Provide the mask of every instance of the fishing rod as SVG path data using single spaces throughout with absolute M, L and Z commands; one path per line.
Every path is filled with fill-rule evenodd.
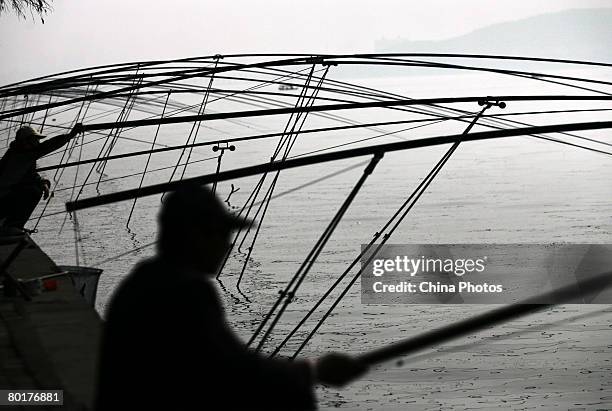
M 342 64 L 365 64 L 410 65 L 420 65 L 428 67 L 466 69 L 495 72 L 502 74 L 542 77 L 562 78 L 579 81 L 595 82 L 603 84 L 612 84 L 612 83 L 598 81 L 564 76 L 557 76 L 541 73 L 536 73 L 494 69 L 483 67 L 456 66 L 441 63 L 429 62 L 413 62 L 404 60 L 397 62 L 390 62 L 388 58 L 381 61 L 368 62 L 358 61 L 345 61 L 346 58 L 362 57 L 381 60 L 381 55 L 366 55 L 338 56 L 320 55 L 302 59 L 299 58 L 295 59 L 271 61 L 262 63 L 246 64 L 241 65 L 237 64 L 230 67 L 222 67 L 209 72 L 241 70 L 251 67 L 267 68 L 274 67 L 309 63 L 316 60 L 322 64 L 331 64 L 335 65 Z M 190 73 L 188 69 L 180 73 L 180 76 L 174 78 L 147 83 L 148 86 L 163 84 L 173 81 L 178 81 L 196 76 L 196 74 Z M 120 91 L 126 91 L 126 89 L 102 92 L 96 98 L 104 97 L 111 94 L 115 94 Z M 579 64 L 573 61 L 568 61 L 549 59 L 536 59 L 539 61 L 550 61 L 572 63 Z M 169 72 L 164 73 L 156 73 L 155 76 L 164 75 L 174 75 L 179 73 Z M 37 106 L 26 110 L 41 110 L 45 108 L 44 106 Z M 604 65 L 599 63 L 582 62 L 581 64 Z M 9 113 L 8 116 L 18 115 L 22 112 Z M 329 61 L 330 58 L 343 59 L 339 61 Z
M 581 60 L 538 57 L 489 54 L 436 53 L 363 53 L 359 54 L 319 54 L 319 56 L 327 58 L 348 58 L 346 57 L 371 59 L 385 57 L 415 57 L 438 58 L 469 59 L 485 59 L 520 61 L 526 61 L 593 66 L 606 67 L 612 67 L 610 63 Z M 86 71 L 106 69 L 117 71 L 122 70 L 122 66 L 127 67 L 154 65 L 162 65 L 187 62 L 196 63 L 204 62 L 215 59 L 262 58 L 260 57 L 273 58 L 283 57 L 288 58 L 305 58 L 313 56 L 313 54 L 297 53 L 280 53 L 276 54 L 264 53 L 258 53 L 248 54 L 242 53 L 238 54 L 213 55 L 164 60 L 139 61 L 133 62 L 112 64 L 79 69 L 62 72 L 47 76 L 39 77 L 28 81 L 44 80 L 46 78 Z M 11 84 L 3 87 L 3 88 L 26 83 L 27 81 Z
M 194 108 L 198 106 L 195 103 L 194 105 L 185 107 L 183 110 L 176 110 L 173 112 L 169 112 L 168 115 L 174 114 L 182 111 L 186 111 L 190 108 Z M 167 91 L 153 91 L 149 92 L 143 92 L 138 94 L 139 97 L 145 94 L 162 93 L 166 95 Z M 174 93 L 187 92 L 193 92 L 194 88 L 187 90 L 180 90 L 178 91 L 173 88 L 169 89 Z M 220 97 L 212 101 L 218 101 L 227 97 Z M 261 87 L 265 85 L 265 83 L 260 85 L 252 87 L 253 88 L 257 87 Z M 300 75 L 295 73 L 289 72 L 289 75 Z M 117 95 L 114 99 L 117 99 L 124 95 Z M 333 101 L 338 99 L 328 99 L 324 98 L 324 100 L 328 100 Z M 149 102 L 153 101 L 158 100 L 158 98 L 149 100 Z M 268 103 L 273 100 L 267 100 Z M 154 118 L 158 116 L 153 116 L 150 118 Z M 104 103 L 109 104 L 105 101 Z M 7 120 L 10 121 L 15 121 L 13 120 Z M 213 129 L 215 128 L 207 127 Z M 245 100 L 247 99 L 242 99 Z
M 124 253 L 119 256 L 125 255 L 124 254 L 130 254 L 131 252 Z M 149 244 L 150 245 L 154 244 L 154 243 Z M 293 190 L 290 190 L 290 191 L 293 191 Z M 299 326 L 300 324 L 297 325 Z M 277 197 L 277 196 L 274 196 Z M 218 275 L 217 278 L 218 278 Z M 242 212 L 242 210 L 241 211 Z M 136 251 L 137 251 L 138 249 Z M 214 158 L 214 157 L 213 157 Z M 352 168 L 352 167 L 351 168 Z M 282 194 L 281 195 L 282 195 Z M 56 213 L 57 214 L 57 213 Z M 133 252 L 133 251 L 132 251 Z M 279 347 L 280 348 L 280 347 Z
M 139 188 L 141 188 L 143 184 L 149 165 L 153 153 L 150 153 L 147 158 L 141 177 L 139 184 Z M 134 198 L 126 223 L 126 228 L 129 228 L 129 224 L 137 202 L 138 198 Z M 161 125 L 158 125 L 156 129 L 154 137 L 151 143 L 151 150 L 153 150 L 156 144 Z M 165 113 L 166 108 L 171 95 L 171 91 L 167 93 L 167 94 L 164 106 L 161 114 L 161 118 L 163 118 Z M 101 183 L 98 181 L 98 185 Z
M 176 117 L 172 119 L 172 122 L 179 121 L 191 121 L 195 118 L 203 117 L 201 116 L 186 116 L 188 118 L 182 117 L 183 120 L 177 120 L 181 118 L 181 117 Z M 582 100 L 583 98 L 590 99 L 597 99 L 597 97 L 593 98 L 592 96 L 579 96 L 575 97 L 566 97 L 572 99 L 577 99 Z M 106 123 L 112 126 L 117 126 L 122 127 L 126 122 L 113 123 Z M 89 125 L 84 127 L 87 130 L 95 129 L 96 125 Z M 148 121 L 152 121 L 157 123 L 155 124 L 162 124 L 161 119 L 152 119 Z M 420 102 L 417 100 L 407 100 L 414 103 L 410 104 L 417 104 Z M 41 170 L 50 169 L 54 169 L 50 167 L 48 168 L 44 168 Z M 355 103 L 358 104 L 372 104 L 370 103 Z M 526 97 L 517 97 L 522 99 L 526 99 Z M 537 98 L 540 96 L 529 96 L 532 97 Z M 431 101 L 436 99 L 424 99 Z M 208 116 L 213 116 L 216 114 L 212 114 Z M 472 100 L 475 98 L 467 98 Z M 142 121 L 146 121 L 148 120 L 139 120 Z M 303 109 L 302 107 L 297 109 Z M 243 111 L 238 113 L 244 113 Z M 559 97 L 558 95 L 554 97 Z M 483 98 L 478 98 L 481 100 Z M 607 99 L 606 97 L 602 99 Z M 136 124 L 132 126 L 137 126 Z
M 257 182 L 254 188 L 238 213 L 238 217 L 247 219 L 255 205 L 259 206 L 256 212 L 256 217 L 265 205 L 269 204 L 268 197 L 268 193 L 265 194 L 263 200 L 256 204 L 255 203 L 257 197 L 268 174 L 264 173 Z M 305 77 L 303 86 L 300 90 L 295 106 L 299 106 L 307 94 L 308 86 L 314 75 L 315 64 L 308 68 L 308 73 Z M 236 232 L 230 246 L 226 252 L 224 258 L 217 271 L 215 278 L 220 282 L 219 278 L 240 236 L 241 232 Z M 291 114 L 285 125 L 283 132 L 277 135 L 281 137 L 271 158 L 271 161 L 274 161 L 278 153 L 285 143 L 286 139 L 286 134 L 295 115 Z M 238 248 L 239 250 L 246 239 L 253 226 L 255 219 L 251 219 L 251 222 L 245 231 L 243 238 Z M 238 291 L 242 293 L 239 287 L 246 265 L 246 261 L 241 272 L 237 284 Z M 294 122 L 291 131 L 292 133 L 295 129 L 296 122 Z M 254 242 L 259 231 L 259 227 L 254 236 Z M 274 190 L 271 184 L 267 192 Z M 246 211 L 246 214 L 242 214 Z
M 476 102 L 485 100 L 518 101 L 524 102 L 533 101 L 612 101 L 612 96 L 578 96 L 556 95 L 532 95 L 528 96 L 484 96 L 452 97 L 417 99 L 403 99 L 368 102 L 334 104 L 306 107 L 291 107 L 271 109 L 241 111 L 172 117 L 162 119 L 134 120 L 120 122 L 89 124 L 84 126 L 83 131 L 87 131 L 114 128 L 119 128 L 156 125 L 161 124 L 172 124 L 199 121 L 254 117 L 298 113 L 322 112 L 370 108 L 382 108 L 400 106 Z
M 281 139 L 270 160 L 275 161 L 280 154 L 282 147 L 286 144 L 281 160 L 282 162 L 286 160 L 293 147 L 309 113 L 307 112 L 301 113 L 300 112 L 291 114 L 286 124 L 284 133 L 287 133 Z M 256 217 L 261 213 L 256 230 L 251 240 L 251 244 L 248 248 L 247 254 L 236 285 L 237 290 L 242 293 L 239 287 L 260 231 L 278 181 L 280 176 L 280 170 L 277 170 L 267 191 L 262 204 L 258 206 Z M 316 80 L 316 86 L 309 95 L 309 88 L 304 88 L 296 102 L 295 107 L 308 107 L 314 105 L 322 84 L 323 84 L 329 70 L 329 65 L 325 70 L 324 74 Z M 304 85 L 309 85 L 313 80 L 313 75 L 317 64 L 313 64 Z M 239 250 L 243 244 L 255 220 L 253 219 L 239 246 Z M 268 174 L 265 172 L 262 176 L 261 185 Z M 256 200 L 257 194 L 253 198 L 253 202 Z M 245 217 L 248 218 L 248 211 Z
M 585 111 L 605 111 L 610 109 L 592 109 L 588 110 L 565 110 L 553 111 L 500 114 L 490 116 L 485 115 L 482 117 L 493 117 L 513 115 L 549 113 L 582 112 Z M 361 127 L 357 125 L 355 126 L 343 126 L 301 131 L 303 134 L 315 131 L 325 131 Z M 415 122 L 432 121 L 428 119 L 421 120 L 407 120 L 393 122 L 375 123 L 366 124 L 363 126 L 372 125 L 398 124 Z M 98 160 L 86 160 L 82 162 L 66 163 L 46 168 L 41 168 L 44 170 L 67 167 Z M 601 144 L 609 145 L 611 144 L 591 139 L 585 137 L 572 135 L 574 137 Z M 150 154 L 158 151 L 144 151 L 125 154 L 125 156 L 145 154 Z M 157 144 L 169 148 L 158 150 L 163 151 L 183 148 L 180 146 L 166 146 L 162 144 Z M 252 137 L 238 138 L 227 141 L 242 141 L 248 139 L 257 138 L 257 136 Z M 213 142 L 206 142 L 193 145 L 194 146 L 216 144 Z M 273 134 L 263 135 L 260 137 L 277 136 L 281 133 L 271 133 Z M 350 142 L 329 148 L 335 148 L 355 143 Z M 325 150 L 321 149 L 313 152 L 300 154 L 301 156 Z M 119 155 L 112 158 L 122 158 L 124 155 Z M 462 117 L 470 117 L 468 116 L 459 116 L 451 119 L 456 119 Z M 140 141 L 124 137 L 120 138 L 131 140 Z M 380 136 L 374 136 L 367 139 L 377 138 Z M 141 141 L 145 143 L 149 144 L 149 142 Z M 219 140 L 221 143 L 225 140 Z M 387 135 L 391 133 L 384 133 Z M 551 140 L 556 142 L 558 140 Z M 91 143 L 91 141 L 84 144 Z
M 569 87 L 587 91 L 609 95 L 611 94 L 602 91 L 559 81 L 551 80 L 552 78 L 588 82 L 600 84 L 611 85 L 612 83 L 589 79 L 566 76 L 559 76 L 547 73 L 524 72 L 513 70 L 501 70 L 493 68 L 485 67 L 466 66 L 453 64 L 432 62 L 417 60 L 398 60 L 387 58 L 381 60 L 384 61 L 396 61 L 414 63 L 422 63 L 425 67 L 440 68 L 445 68 L 463 70 L 474 70 L 491 72 L 501 74 L 538 81 L 562 85 Z
M 293 300 L 299 288 L 313 265 L 342 219 L 349 207 L 364 184 L 367 178 L 371 175 L 378 163 L 382 159 L 382 154 L 375 154 L 363 171 L 361 176 L 347 197 L 298 269 L 279 296 L 247 344 L 250 345 L 260 333 L 277 309 L 280 306 L 279 310 L 276 314 L 269 327 L 260 340 L 255 351 L 260 351 L 276 325 L 285 311 Z
M 387 241 L 427 189 L 456 150 L 461 142 L 460 140 L 455 142 L 451 146 L 428 174 L 418 185 L 395 213 L 373 237 L 369 243 L 353 261 L 334 283 L 276 348 L 269 356 L 274 357 L 284 346 L 322 303 L 350 271 L 359 260 L 374 244 L 382 232 L 383 232 L 399 217 L 389 232 L 384 235 L 382 241 L 377 247 L 370 257 L 366 265 L 373 259 L 380 249 Z M 361 269 L 349 285 L 336 300 L 310 333 L 293 356 L 294 359 L 301 350 L 318 330 L 321 325 L 331 313 L 350 288 L 352 284 L 361 274 Z M 462 135 L 467 135 L 473 127 L 486 111 L 493 106 L 497 106 L 503 109 L 507 106 L 504 102 L 494 101 L 489 101 L 482 104 L 484 106 L 473 118 L 467 128 L 463 131 Z
M 102 183 L 124 179 L 143 175 L 142 171 L 134 173 L 104 179 L 99 182 Z M 195 160 L 191 160 L 188 164 L 194 164 L 203 162 L 207 161 L 216 160 L 219 156 L 213 156 Z M 148 174 L 160 171 L 163 171 L 171 169 L 175 167 L 175 165 L 170 165 L 172 166 L 167 166 L 153 169 L 149 169 L 145 172 Z M 72 189 L 72 185 L 67 187 L 63 187 L 53 191 L 58 192 L 69 190 Z M 79 184 L 75 187 L 87 186 L 97 184 L 97 182 L 87 182 L 89 183 Z M 184 166 L 185 162 L 179 165 Z M 60 212 L 65 214 L 65 211 Z
M 588 61 L 582 60 L 560 59 L 537 57 L 500 55 L 474 54 L 446 53 L 368 53 L 366 54 L 355 54 L 351 55 L 335 54 L 321 54 L 317 56 L 325 58 L 352 58 L 375 59 L 393 57 L 415 57 L 438 58 L 475 59 L 486 59 L 520 61 L 528 61 L 554 63 L 608 67 L 612 66 L 610 63 Z M 71 70 L 7 85 L 0 88 L 1 90 L 34 81 L 38 81 L 63 75 L 84 72 L 81 76 L 91 75 L 90 71 L 105 69 L 99 73 L 115 72 L 138 66 L 142 68 L 147 68 L 152 65 L 162 65 L 181 62 L 198 62 L 205 60 L 229 58 L 280 57 L 303 58 L 313 57 L 313 54 L 229 54 L 227 55 L 218 55 L 165 60 L 154 60 L 112 64 L 80 69 Z
M 209 68 L 197 68 L 176 72 L 163 73 L 171 78 L 147 82 L 142 87 L 149 87 L 176 81 L 188 79 L 198 76 L 247 68 L 273 66 L 289 66 L 299 64 L 310 64 L 322 62 L 324 64 L 321 58 L 316 57 L 300 59 L 289 59 L 267 62 L 254 63 L 227 67 L 218 67 L 213 70 Z M 115 90 L 104 91 L 88 97 L 81 97 L 68 100 L 67 102 L 55 103 L 27 108 L 16 112 L 11 112 L 0 116 L 0 120 L 11 117 L 58 106 L 64 104 L 74 103 L 89 99 L 95 100 L 112 96 L 121 92 L 127 92 L 141 88 L 139 85 L 134 87 L 125 87 Z M 153 76 L 160 77 L 160 73 L 153 74 Z M 12 95 L 12 93 L 6 93 L 3 97 Z M 32 94 L 38 92 L 36 89 L 29 93 Z M 142 73 L 141 77 L 150 76 Z
M 368 161 L 361 162 L 312 180 L 308 182 L 284 191 L 273 196 L 272 200 L 294 192 L 309 186 L 334 177 L 352 170 L 366 165 Z M 106 263 L 137 252 L 154 245 L 158 242 L 157 241 L 153 241 L 146 244 L 113 256 L 97 262 L 92 266 L 99 266 Z M 128 176 L 116 177 L 102 181 L 107 181 L 140 175 L 142 173 L 136 173 Z M 62 211 L 60 212 L 48 214 L 42 217 L 58 215 L 66 213 L 66 211 Z M 207 159 L 194 161 L 191 163 L 217 159 L 217 155 Z M 69 190 L 71 188 L 69 187 L 55 191 Z M 150 172 L 157 171 L 161 169 L 156 169 L 148 171 Z M 175 166 L 169 166 L 162 169 L 168 169 Z M 91 185 L 96 183 L 87 183 Z
M 101 160 L 111 160 L 183 149 L 184 148 L 209 146 L 221 143 L 231 143 L 255 140 L 281 136 L 284 133 L 279 132 L 215 140 L 186 145 L 169 146 L 159 143 L 155 143 L 162 148 L 147 150 L 137 151 L 101 158 L 83 160 L 80 162 L 70 162 L 59 165 L 49 166 L 45 166 L 37 168 L 38 172 L 53 170 L 57 168 L 72 167 L 81 164 L 85 164 Z M 381 126 L 398 125 L 439 121 L 459 120 L 473 117 L 473 113 L 464 115 L 445 118 L 441 120 L 423 119 L 390 121 L 338 126 L 301 130 L 300 134 L 305 134 L 363 128 L 373 126 Z M 559 110 L 537 111 L 491 114 L 481 116 L 484 119 L 513 116 L 547 114 L 557 114 L 612 111 L 612 109 L 576 109 L 574 110 Z M 569 136 L 591 142 L 608 146 L 612 146 L 612 144 L 582 136 L 574 135 Z M 141 140 L 123 136 L 122 139 L 134 141 L 149 144 L 149 141 Z M 85 145 L 93 143 L 105 137 L 86 142 Z M 516 122 L 523 126 L 532 126 L 528 123 Z M 329 148 L 336 148 L 345 145 L 340 145 Z M 486 127 L 501 128 L 487 125 Z M 311 153 L 301 154 L 298 156 L 302 156 Z M 383 136 L 375 136 L 371 138 L 377 138 Z M 55 155 L 58 153 L 53 153 L 47 156 Z
M 612 272 L 606 272 L 581 281 L 576 284 L 572 284 L 529 298 L 517 303 L 501 307 L 453 324 L 421 334 L 411 338 L 397 342 L 382 348 L 361 354 L 356 358 L 365 364 L 371 366 L 393 359 L 399 356 L 404 356 L 435 345 L 479 331 L 485 328 L 490 327 L 561 304 L 570 302 L 580 296 L 594 293 L 607 288 L 612 282 Z M 542 304 L 541 301 L 556 301 L 551 304 Z
M 97 184 L 98 182 L 94 181 L 61 188 L 57 188 L 52 191 L 55 193 L 70 190 L 74 187 L 75 188 L 83 187 Z M 67 213 L 66 210 L 44 214 L 45 207 L 38 217 L 32 217 L 27 221 L 31 221 L 35 219 L 45 218 L 60 215 Z M 104 183 L 127 178 L 140 176 L 144 173 L 141 172 L 115 177 L 104 179 L 99 182 Z M 217 159 L 217 155 L 212 157 L 210 157 L 191 161 L 190 164 L 200 163 Z M 152 173 L 154 172 L 167 170 L 176 167 L 173 165 L 149 170 L 148 169 L 147 173 Z M 277 196 L 283 195 L 282 193 Z M 323 180 L 326 178 L 322 178 Z
M 211 174 L 165 183 L 143 187 L 139 190 L 131 189 L 66 203 L 67 212 L 131 199 L 137 196 L 147 196 L 173 190 L 185 184 L 207 184 L 216 181 L 225 181 L 273 171 L 369 155 L 379 152 L 388 152 L 453 143 L 459 140 L 466 141 L 475 141 L 504 138 L 529 134 L 542 134 L 569 131 L 594 130 L 612 128 L 612 120 L 603 122 L 592 122 L 560 124 L 488 131 L 472 133 L 465 136 L 461 134 L 457 135 L 442 136 L 362 147 L 285 160 L 281 162 L 273 162 L 224 171 L 217 174 Z
M 273 102 L 277 102 L 276 106 L 284 106 L 279 100 L 267 99 L 254 99 L 251 101 L 257 101 L 268 104 L 272 104 Z M 348 124 L 356 124 L 356 122 L 337 116 L 329 116 L 329 118 L 344 122 Z M 242 91 L 228 90 L 220 90 L 214 89 L 215 94 L 225 92 L 230 93 L 230 96 L 235 94 L 242 93 Z M 346 100 L 327 97 L 321 97 L 320 100 L 338 102 L 351 102 Z M 142 92 L 137 95 L 141 96 L 147 94 L 165 94 L 167 91 L 148 91 L 146 92 Z M 194 88 L 176 91 L 173 87 L 173 93 L 193 93 L 195 89 Z M 326 90 L 332 92 L 339 93 L 343 90 L 321 87 L 321 90 Z M 280 93 L 262 92 L 258 92 L 264 95 L 276 95 Z M 245 97 L 241 97 L 242 100 L 235 100 L 242 102 L 247 102 L 251 99 Z M 423 110 L 415 110 L 401 109 L 402 111 L 417 112 L 423 112 Z M 211 100 L 215 101 L 221 100 L 230 97 L 226 96 Z M 118 95 L 114 97 L 117 98 L 124 96 L 122 95 Z M 322 114 L 318 114 L 324 117 L 326 116 Z M 155 118 L 158 116 L 154 116 L 151 118 Z
M 589 64 L 589 62 L 572 60 L 561 60 L 541 58 L 536 58 L 509 56 L 498 56 L 476 55 L 466 55 L 466 57 L 472 57 L 485 59 L 488 58 L 498 58 L 512 60 L 522 60 L 545 61 L 558 63 L 579 64 Z M 379 95 L 404 98 L 406 97 L 393 93 L 383 92 L 363 86 L 354 86 L 349 83 L 342 82 L 337 80 L 330 80 L 330 83 L 337 84 L 341 84 L 362 90 L 369 90 L 374 92 Z M 565 83 L 548 80 L 546 80 L 540 77 L 534 77 L 532 76 L 538 73 L 530 73 L 523 75 L 508 73 L 503 73 L 512 76 L 512 75 L 538 81 L 552 82 L 553 83 L 571 87 L 577 87 L 577 86 Z M 418 53 L 407 54 L 399 53 L 393 53 L 389 56 L 404 56 L 408 55 L 425 56 L 463 57 L 462 55 L 452 54 Z M 466 113 L 465 111 L 452 108 L 433 106 L 446 111 L 450 111 L 454 113 Z M 612 64 L 606 63 L 596 63 L 593 65 L 599 65 L 608 67 L 612 66 Z M 587 89 L 587 90 L 609 95 L 610 94 L 597 90 Z M 572 80 L 580 81 L 580 78 L 572 78 Z M 522 125 L 530 125 L 526 123 L 518 123 Z M 280 69 L 276 69 L 276 71 L 281 71 Z M 375 55 L 379 57 L 383 55 Z
M 341 85 L 352 90 L 362 90 L 370 92 L 370 94 L 364 94 L 370 98 L 383 97 L 406 98 L 405 96 L 394 93 L 385 92 L 359 85 L 355 85 L 337 80 L 329 80 L 329 83 Z M 471 117 L 472 114 L 460 109 L 436 105 L 431 105 L 433 108 L 438 109 L 443 112 L 449 112 L 453 114 L 459 113 Z M 531 124 L 510 120 L 504 120 L 501 121 L 491 120 L 490 123 L 498 124 L 509 123 L 514 125 L 531 126 Z M 526 76 L 531 80 L 544 81 L 544 79 Z M 575 86 L 564 83 L 555 82 L 554 83 L 572 87 Z M 492 128 L 488 120 L 487 122 L 483 122 L 482 124 Z M 562 133 L 577 138 L 582 138 L 582 137 L 566 133 Z M 404 108 L 392 108 L 399 110 L 407 110 Z M 421 112 L 425 113 L 428 111 L 421 108 Z M 283 71 L 280 69 L 273 69 L 274 71 Z M 594 90 L 596 92 L 607 94 L 600 91 Z M 355 91 L 350 94 L 355 96 Z M 569 62 L 567 61 L 555 61 L 558 62 Z M 607 66 L 612 66 L 609 64 L 603 64 Z M 508 57 L 509 59 L 513 59 L 513 57 Z M 487 56 L 479 56 L 484 58 Z M 461 122 L 460 117 L 457 117 Z M 582 63 L 578 61 L 575 63 Z M 538 60 L 537 58 L 533 60 Z
M 249 89 L 241 91 L 232 90 L 214 89 L 215 94 L 229 93 L 229 96 L 224 97 L 220 97 L 211 101 L 211 102 L 221 100 L 230 96 L 241 94 L 272 96 L 288 96 L 284 93 L 266 92 L 248 92 Z M 373 94 L 369 94 L 350 92 L 335 88 L 325 87 L 321 87 L 321 91 L 326 91 L 341 94 L 345 94 L 353 96 L 366 97 L 372 97 Z M 276 106 L 283 106 L 279 100 L 256 98 L 252 98 L 242 97 L 242 101 L 248 101 L 250 100 L 265 103 L 271 106 L 273 102 L 277 102 Z M 396 107 L 392 109 L 422 114 L 428 111 L 423 109 L 414 110 Z M 318 100 L 340 102 L 355 102 L 336 98 L 324 97 L 320 97 Z M 330 118 L 349 124 L 356 124 L 356 122 L 348 120 L 338 116 L 330 116 Z M 217 77 L 219 78 L 241 80 L 245 80 L 237 77 L 219 76 Z M 150 94 L 163 93 L 162 91 L 141 92 L 140 94 Z M 180 92 L 192 92 L 190 88 L 185 90 L 180 90 Z M 327 117 L 322 114 L 318 114 L 324 117 Z M 286 83 L 278 83 L 282 85 Z M 472 117 L 470 115 L 466 117 Z
M 554 141 L 554 140 L 553 139 L 553 141 Z
M 496 69 L 489 67 L 467 66 L 446 63 L 430 62 L 415 60 L 399 60 L 381 59 L 381 61 L 369 62 L 366 64 L 371 65 L 398 66 L 400 67 L 407 66 L 411 66 L 431 68 L 451 69 L 473 71 L 480 71 L 513 76 L 526 77 L 526 78 L 535 77 L 534 80 L 542 77 L 549 78 L 553 78 L 567 80 L 571 80 L 604 85 L 612 85 L 612 82 L 591 79 L 566 76 L 535 72 L 530 72 L 515 70 Z M 360 65 L 364 62 L 358 61 L 342 61 L 341 64 L 346 65 Z M 328 60 L 328 63 L 335 64 L 335 60 Z

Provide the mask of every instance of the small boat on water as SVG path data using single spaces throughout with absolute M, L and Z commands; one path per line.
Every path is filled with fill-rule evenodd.
M 296 90 L 298 89 L 296 86 L 288 84 L 280 84 L 278 88 L 279 90 L 284 91 Z

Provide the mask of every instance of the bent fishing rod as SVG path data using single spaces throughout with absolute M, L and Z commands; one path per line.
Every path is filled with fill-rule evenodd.
M 122 128 L 161 125 L 200 121 L 223 120 L 237 118 L 243 118 L 302 113 L 323 112 L 371 108 L 385 108 L 403 106 L 462 103 L 478 102 L 495 100 L 508 102 L 513 101 L 527 102 L 532 101 L 612 101 L 612 96 L 568 95 L 516 95 L 514 96 L 476 96 L 411 99 L 407 98 L 376 101 L 329 104 L 304 107 L 289 107 L 216 113 L 160 118 L 89 124 L 84 124 L 83 131 L 91 131 Z M 4 119 L 0 115 L 0 120 Z
M 517 303 L 501 307 L 459 322 L 418 335 L 360 355 L 356 357 L 365 364 L 371 366 L 419 351 L 450 340 L 474 333 L 485 328 L 490 327 L 564 303 L 570 303 L 577 298 L 606 289 L 612 282 L 612 271 L 597 275 L 585 280 L 572 284 L 529 298 Z M 540 303 L 543 301 L 554 301 L 554 303 Z
M 468 59 L 491 60 L 528 61 L 607 67 L 612 67 L 610 63 L 576 60 L 521 56 L 474 54 L 436 53 L 422 53 L 334 54 L 234 54 L 194 57 L 166 60 L 139 61 L 84 68 L 57 73 L 11 84 L 0 87 L 2 97 L 10 95 L 25 94 L 31 94 L 42 85 L 51 83 L 61 85 L 67 81 L 106 74 L 120 72 L 137 68 L 141 70 L 154 70 L 167 64 L 174 63 L 184 63 L 193 64 L 210 63 L 213 59 L 217 61 L 223 59 L 265 57 L 278 59 L 283 58 L 282 60 L 273 60 L 259 65 L 263 68 L 272 69 L 288 64 L 308 64 L 314 61 L 323 64 L 341 64 L 348 59 L 359 59 L 364 65 L 370 61 L 379 62 L 391 59 L 410 63 L 410 60 L 402 60 L 410 57 Z M 226 65 L 232 65 L 239 69 L 250 66 L 244 64 L 227 62 Z M 38 80 L 43 83 L 28 84 Z M 436 62 L 428 61 L 427 64 L 436 64 Z M 58 76 L 73 74 L 63 78 Z
M 346 159 L 382 153 L 454 143 L 458 141 L 466 142 L 495 139 L 525 135 L 587 130 L 608 129 L 612 128 L 612 121 L 594 122 L 560 124 L 488 131 L 473 133 L 467 135 L 459 134 L 382 144 L 356 148 L 266 163 L 175 181 L 150 185 L 145 187 L 120 191 L 99 196 L 66 202 L 66 210 L 70 212 L 78 210 L 151 195 L 159 194 L 176 189 L 184 185 L 193 184 L 203 185 L 215 182 L 231 180 L 269 172 Z M 607 152 L 595 150 L 604 154 L 611 154 Z

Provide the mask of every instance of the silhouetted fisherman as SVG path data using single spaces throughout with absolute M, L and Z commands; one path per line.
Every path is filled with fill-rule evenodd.
M 158 255 L 139 264 L 117 289 L 108 308 L 100 356 L 97 401 L 97 410 L 138 409 L 168 409 L 307 410 L 316 408 L 313 387 L 317 382 L 340 387 L 362 374 L 366 367 L 351 357 L 340 354 L 329 354 L 316 361 L 269 359 L 249 350 L 227 326 L 221 304 L 212 281 L 229 247 L 231 231 L 244 226 L 249 222 L 233 217 L 209 189 L 191 186 L 171 193 L 165 198 L 159 218 Z
M 50 181 L 40 176 L 36 171 L 38 159 L 62 147 L 82 130 L 82 126 L 79 122 L 68 134 L 57 136 L 40 143 L 40 139 L 46 138 L 29 126 L 22 126 L 17 132 L 14 140 L 0 161 L 0 232 L 4 233 L 14 231 L 20 231 L 30 217 L 41 197 L 48 198 L 50 187 Z

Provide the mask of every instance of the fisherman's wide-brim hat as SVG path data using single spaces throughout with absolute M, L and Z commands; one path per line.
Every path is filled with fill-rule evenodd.
M 45 136 L 41 134 L 33 128 L 30 126 L 21 126 L 17 131 L 16 136 L 16 140 L 23 140 L 33 138 L 37 139 L 41 139 L 45 138 Z
M 234 230 L 244 228 L 253 224 L 253 220 L 243 218 L 229 212 L 226 207 L 221 201 L 208 187 L 190 184 L 186 184 L 167 195 L 164 199 L 160 215 L 160 222 L 163 226 L 176 228 L 181 227 L 201 227 L 205 229 L 218 229 Z

